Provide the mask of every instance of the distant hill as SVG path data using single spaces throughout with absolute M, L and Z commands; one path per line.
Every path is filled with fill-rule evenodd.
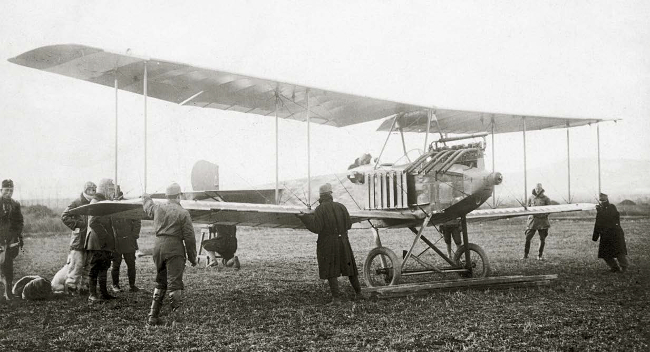
M 639 203 L 650 203 L 650 161 L 621 159 L 615 160 L 601 160 L 601 191 L 608 194 L 611 202 L 617 203 L 626 199 Z M 562 203 L 568 198 L 567 187 L 567 164 L 566 159 L 545 167 L 529 167 L 528 172 L 528 190 L 526 194 L 530 195 L 532 190 L 538 182 L 542 183 L 547 195 L 553 200 Z M 598 176 L 597 159 L 589 159 L 582 158 L 571 160 L 571 188 L 572 202 L 596 202 L 598 190 Z M 524 190 L 523 172 L 504 172 L 504 183 L 497 187 L 497 198 L 507 203 L 513 202 L 515 197 L 522 199 Z

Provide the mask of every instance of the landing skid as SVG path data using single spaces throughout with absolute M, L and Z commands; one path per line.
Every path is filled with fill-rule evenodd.
M 403 259 L 399 257 L 390 249 L 382 246 L 378 231 L 374 229 L 376 247 L 370 251 L 365 261 L 363 272 L 368 287 L 378 287 L 398 284 L 403 276 L 407 276 L 438 273 L 456 273 L 464 278 L 480 278 L 490 276 L 491 268 L 487 256 L 480 246 L 468 242 L 466 219 L 463 215 L 461 219 L 463 238 L 463 245 L 459 247 L 452 259 L 447 256 L 422 234 L 430 220 L 431 214 L 422 222 L 420 229 L 413 227 L 409 229 L 416 235 L 410 248 Z M 428 250 L 432 250 L 446 262 L 449 266 L 440 267 L 425 261 L 422 257 Z M 416 255 L 412 252 L 420 240 L 427 246 L 423 251 Z M 416 262 L 419 268 L 415 269 L 405 267 L 408 261 Z

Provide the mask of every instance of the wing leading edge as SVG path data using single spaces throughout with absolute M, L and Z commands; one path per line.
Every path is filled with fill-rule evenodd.
M 216 223 L 255 227 L 290 228 L 296 229 L 305 227 L 296 215 L 314 212 L 305 207 L 280 205 L 183 200 L 180 204 L 190 212 L 194 223 Z M 578 203 L 524 208 L 502 208 L 475 210 L 467 215 L 468 222 L 482 221 L 548 213 L 557 213 L 594 210 L 596 205 L 588 203 Z M 423 211 L 414 211 L 349 210 L 352 223 L 359 224 L 367 220 L 378 220 L 377 227 L 406 227 L 420 224 L 425 217 Z M 72 210 L 72 214 L 100 216 L 110 215 L 122 218 L 139 219 L 148 219 L 142 208 L 142 199 L 123 201 L 106 201 L 85 205 Z M 437 224 L 448 220 L 442 212 L 432 218 L 432 224 Z M 154 199 L 158 204 L 167 200 Z
M 277 117 L 305 121 L 308 93 L 311 122 L 339 127 L 380 119 L 399 114 L 406 114 L 402 123 L 403 131 L 426 131 L 426 114 L 434 105 L 429 106 L 378 99 L 256 77 L 151 58 L 141 58 L 124 54 L 113 53 L 102 49 L 76 44 L 42 46 L 10 59 L 12 63 L 36 69 L 63 75 L 113 88 L 117 76 L 118 88 L 138 94 L 143 94 L 144 70 L 146 64 L 147 72 L 147 92 L 149 96 L 177 104 L 242 112 L 268 116 L 277 113 Z M 486 131 L 494 117 L 496 134 L 521 130 L 521 115 L 434 108 L 442 133 L 472 133 Z M 539 129 L 575 126 L 604 121 L 600 119 L 593 119 L 529 116 L 532 120 L 526 124 L 528 129 Z M 391 122 L 385 122 L 380 129 L 388 129 Z M 437 131 L 437 124 L 432 131 Z
M 217 223 L 244 226 L 282 228 L 305 228 L 297 216 L 302 213 L 310 213 L 314 211 L 304 207 L 267 204 L 260 204 L 182 200 L 181 205 L 190 212 L 194 223 Z M 142 199 L 124 201 L 105 201 L 86 205 L 73 209 L 71 213 L 81 215 L 103 216 L 108 215 L 124 218 L 137 219 L 148 219 L 142 208 Z M 421 220 L 420 214 L 408 212 L 352 210 L 350 216 L 353 223 L 357 223 L 368 220 L 378 220 L 409 223 Z M 156 203 L 166 202 L 166 200 L 154 199 Z
M 566 204 L 530 207 L 526 208 L 522 207 L 510 208 L 480 209 L 473 211 L 467 215 L 468 221 L 481 221 L 501 219 L 521 216 L 545 214 L 559 213 L 581 211 L 596 210 L 596 204 L 588 203 L 575 203 L 573 204 Z

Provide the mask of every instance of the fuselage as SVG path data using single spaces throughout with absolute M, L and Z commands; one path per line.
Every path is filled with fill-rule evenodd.
M 332 184 L 334 199 L 352 210 L 389 210 L 401 212 L 435 212 L 439 214 L 432 220 L 432 224 L 441 223 L 465 215 L 478 207 L 491 197 L 495 186 L 501 183 L 502 175 L 484 170 L 483 149 L 481 143 L 452 148 L 433 149 L 411 162 L 401 165 L 382 164 L 376 167 L 372 164 L 357 166 L 343 173 L 316 176 L 311 178 L 311 203 L 314 208 L 317 204 L 319 186 L 325 183 Z M 307 178 L 281 182 L 282 192 L 280 204 L 289 205 L 308 205 L 308 182 Z

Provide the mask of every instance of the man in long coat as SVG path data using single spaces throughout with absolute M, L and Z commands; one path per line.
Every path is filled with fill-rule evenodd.
M 1 195 L 0 200 L 0 278 L 4 286 L 4 296 L 5 300 L 9 300 L 13 299 L 12 291 L 13 281 L 13 262 L 23 245 L 23 240 L 22 233 L 24 222 L 19 203 L 12 199 L 14 185 L 12 180 L 7 179 L 2 181 Z
M 548 214 L 537 214 L 528 216 L 528 224 L 525 232 L 526 238 L 524 255 L 522 259 L 527 259 L 530 249 L 532 239 L 537 231 L 539 232 L 540 242 L 537 260 L 544 260 L 543 253 L 545 245 L 545 240 L 548 235 L 548 229 L 551 227 L 548 219 Z M 528 201 L 528 206 L 541 206 L 550 205 L 551 203 L 550 199 L 544 194 L 544 190 L 541 183 L 538 183 L 532 192 L 532 196 Z
M 78 198 L 71 202 L 61 216 L 61 219 L 66 226 L 72 230 L 70 245 L 70 252 L 68 258 L 68 269 L 65 281 L 65 290 L 72 294 L 83 294 L 87 292 L 88 288 L 88 273 L 89 266 L 87 262 L 87 256 L 85 248 L 85 242 L 88 230 L 88 217 L 83 215 L 74 215 L 70 213 L 71 210 L 83 205 L 89 204 L 94 197 L 96 192 L 96 185 L 92 182 L 88 181 L 84 185 L 83 191 Z
M 348 276 L 357 298 L 362 298 L 360 284 L 358 278 L 358 271 L 354 256 L 349 242 L 348 231 L 352 225 L 348 211 L 344 205 L 333 201 L 331 184 L 327 183 L 320 187 L 320 204 L 315 210 L 313 214 L 305 214 L 298 216 L 307 229 L 318 234 L 317 247 L 317 258 L 319 269 L 319 278 L 328 280 L 332 296 L 332 303 L 337 304 L 341 302 L 338 284 L 338 276 Z
M 620 225 L 620 215 L 615 205 L 609 203 L 607 194 L 600 193 L 599 198 L 599 204 L 597 208 L 596 220 L 593 233 L 592 240 L 597 242 L 600 237 L 598 257 L 603 259 L 607 264 L 612 272 L 625 272 L 629 264 L 627 257 L 627 250 L 623 231 Z
M 89 270 L 89 296 L 88 300 L 92 302 L 117 298 L 109 294 L 107 288 L 107 273 L 111 263 L 115 246 L 114 232 L 112 226 L 112 220 L 110 216 L 89 216 L 88 221 L 89 233 L 86 239 L 85 248 L 88 252 L 90 269 Z M 113 199 L 114 195 L 115 189 L 112 179 L 102 179 L 99 184 L 95 197 L 90 203 Z M 99 283 L 99 293 L 96 291 Z

